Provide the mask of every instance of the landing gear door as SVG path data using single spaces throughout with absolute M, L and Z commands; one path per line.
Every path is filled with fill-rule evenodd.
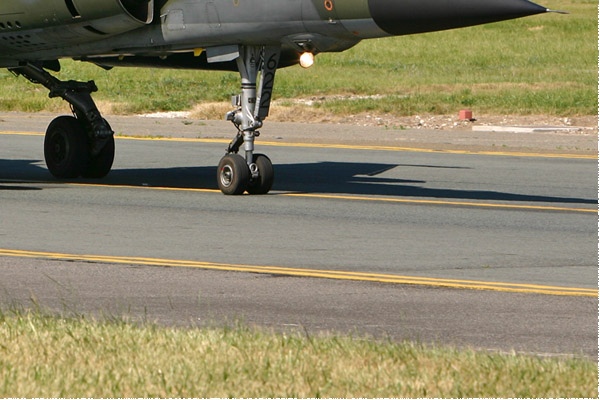
M 281 50 L 280 47 L 266 46 L 263 50 L 261 57 L 261 77 L 258 89 L 259 98 L 257 100 L 258 106 L 255 112 L 255 117 L 260 120 L 262 120 L 267 117 L 269 111 L 276 70 L 278 65 Z

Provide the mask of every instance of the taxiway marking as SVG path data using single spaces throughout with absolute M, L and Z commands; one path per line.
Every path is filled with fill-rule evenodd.
M 520 205 L 511 204 L 485 203 L 453 201 L 433 200 L 404 199 L 380 197 L 368 197 L 348 195 L 311 194 L 301 193 L 282 193 L 281 196 L 314 198 L 335 199 L 359 201 L 374 201 L 395 203 L 410 204 L 435 205 L 456 206 L 486 208 L 506 209 L 519 210 L 552 211 L 588 213 L 592 213 L 596 214 L 599 211 L 595 209 L 548 206 Z
M 449 154 L 472 155 L 500 156 L 515 157 L 554 158 L 579 159 L 587 159 L 598 160 L 598 155 L 556 153 L 514 152 L 486 151 L 456 150 L 420 148 L 393 146 L 371 145 L 324 144 L 314 143 L 281 142 L 265 141 L 260 141 L 261 145 L 273 147 L 289 147 L 331 149 L 363 150 L 405 152 L 436 153 Z M 122 140 L 158 141 L 179 142 L 210 143 L 229 144 L 230 140 L 226 139 L 196 138 L 152 137 L 124 136 L 119 135 L 114 138 Z M 42 136 L 45 133 L 38 132 L 16 131 L 0 131 L 1 135 Z
M 485 203 L 479 202 L 455 201 L 434 200 L 420 199 L 408 199 L 387 197 L 371 196 L 362 196 L 337 194 L 303 193 L 282 192 L 272 191 L 267 196 L 274 196 L 304 198 L 372 202 L 376 202 L 417 205 L 446 206 L 514 210 L 533 211 L 562 212 L 598 214 L 598 209 L 594 208 L 585 208 L 550 206 L 543 206 L 520 204 Z M 191 188 L 171 187 L 140 185 L 112 184 L 90 183 L 59 182 L 37 181 L 27 181 L 19 180 L 14 182 L 20 184 L 49 184 L 82 187 L 120 189 L 130 189 L 184 192 L 210 193 L 222 195 L 221 191 L 217 189 Z M 2 180 L 2 183 L 8 183 L 13 182 L 10 180 Z
M 598 290 L 585 288 L 485 281 L 451 279 L 358 272 L 308 269 L 274 266 L 265 266 L 204 262 L 200 261 L 137 257 L 90 255 L 4 249 L 0 249 L 0 256 L 11 257 L 84 262 L 149 266 L 191 268 L 252 273 L 284 275 L 298 277 L 305 277 L 396 284 L 429 286 L 461 289 L 482 290 L 488 290 L 504 292 L 586 297 L 598 297 Z
M 487 208 L 518 210 L 570 212 L 598 214 L 598 209 L 550 206 L 522 205 L 494 203 L 485 203 L 461 201 L 428 200 L 426 199 L 405 199 L 388 197 L 370 196 L 343 195 L 333 194 L 275 192 L 273 192 L 268 195 L 273 196 L 338 200 L 382 202 L 402 204 L 450 206 L 464 207 Z M 63 183 L 64 185 L 90 187 L 122 188 L 127 189 L 140 189 L 166 191 L 181 191 L 205 193 L 214 193 L 223 194 L 219 189 L 188 188 L 167 187 L 142 185 L 138 186 L 132 185 L 115 185 L 91 183 Z

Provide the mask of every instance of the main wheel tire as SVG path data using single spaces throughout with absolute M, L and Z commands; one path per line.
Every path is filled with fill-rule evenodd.
M 244 158 L 237 154 L 228 154 L 222 158 L 218 166 L 217 175 L 217 181 L 219 189 L 226 195 L 239 195 L 244 193 L 248 186 L 250 181 L 250 170 Z
M 253 194 L 267 194 L 272 187 L 274 180 L 274 171 L 272 163 L 270 159 L 266 155 L 260 154 L 254 154 L 253 161 L 256 165 L 258 169 L 259 176 L 251 180 L 247 189 L 248 193 Z
M 81 123 L 76 118 L 69 116 L 62 116 L 53 120 L 47 129 L 44 144 L 44 154 L 47 167 L 51 174 L 57 178 L 62 179 L 66 179 L 75 178 L 81 175 L 89 160 L 89 155 L 85 130 Z
M 110 136 L 102 149 L 97 155 L 89 158 L 88 163 L 81 174 L 85 178 L 92 178 L 97 179 L 105 177 L 110 171 L 114 160 L 115 150 L 115 144 L 114 137 Z

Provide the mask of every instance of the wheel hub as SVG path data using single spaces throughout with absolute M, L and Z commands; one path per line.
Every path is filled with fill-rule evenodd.
M 67 144 L 65 138 L 62 134 L 55 134 L 52 139 L 53 143 L 53 151 L 54 161 L 59 163 L 64 161 L 66 157 L 67 153 Z
M 234 173 L 232 168 L 230 165 L 226 165 L 221 168 L 220 179 L 221 182 L 224 187 L 230 187 L 233 181 L 233 175 Z

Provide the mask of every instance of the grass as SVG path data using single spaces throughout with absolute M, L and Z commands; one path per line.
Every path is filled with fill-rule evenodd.
M 337 336 L 312 337 L 296 334 L 276 334 L 244 327 L 209 329 L 189 329 L 130 324 L 120 320 L 101 322 L 86 319 L 45 316 L 38 312 L 3 312 L 0 316 L 0 397 L 237 397 L 543 397 L 598 397 L 598 365 L 589 360 L 570 358 L 543 358 L 514 354 L 506 355 L 421 345 L 412 343 L 392 343 Z
M 559 116 L 598 115 L 598 3 L 590 0 L 547 0 L 542 3 L 549 8 L 570 11 L 569 15 L 547 14 L 494 24 L 442 32 L 365 41 L 343 53 L 317 55 L 316 65 L 306 71 L 297 66 L 279 70 L 273 97 L 293 114 L 297 108 L 307 108 L 315 111 L 341 115 L 365 112 L 401 116 L 423 114 L 453 114 L 460 108 L 471 108 L 478 114 L 511 114 L 522 115 L 539 114 Z M 239 78 L 236 73 L 125 68 L 105 71 L 88 64 L 64 61 L 60 79 L 95 80 L 101 90 L 95 96 L 102 108 L 110 113 L 125 114 L 160 111 L 191 110 L 203 103 L 223 103 L 227 107 L 230 96 L 239 91 Z M 68 109 L 64 101 L 47 99 L 46 90 L 2 71 L 0 75 L 0 110 L 53 111 Z M 311 106 L 295 104 L 289 100 L 299 98 L 321 98 Z M 217 108 L 203 117 L 222 119 L 222 108 Z M 300 120 L 307 115 L 298 111 Z

